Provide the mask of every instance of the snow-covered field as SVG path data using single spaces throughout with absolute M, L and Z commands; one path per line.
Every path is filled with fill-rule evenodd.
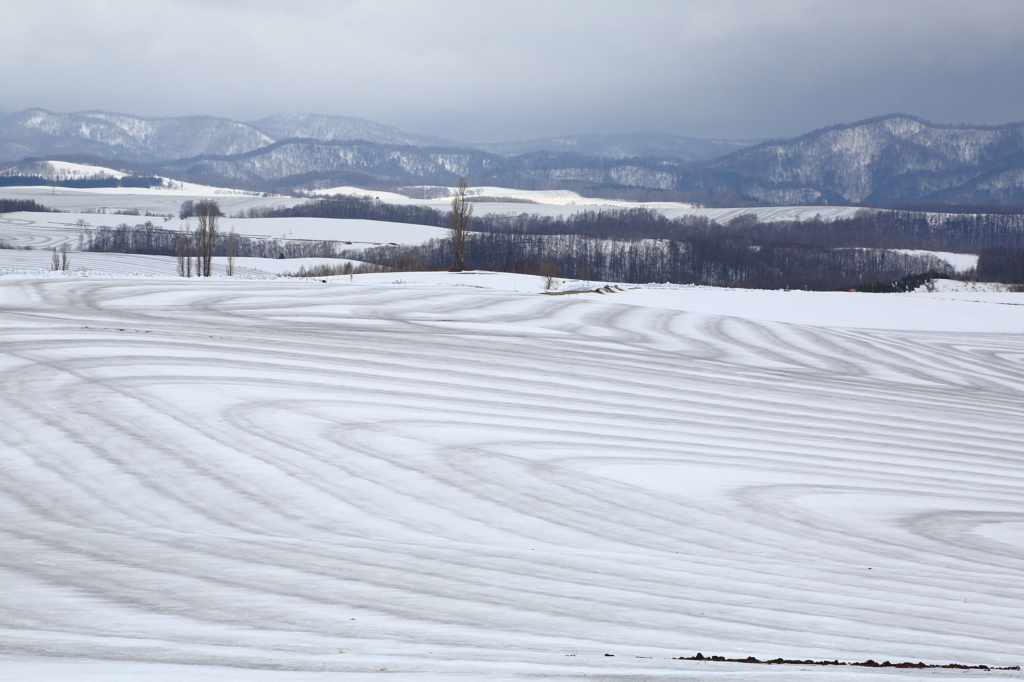
M 632 202 L 616 200 L 587 198 L 570 191 L 530 191 L 493 187 L 473 188 L 480 195 L 498 200 L 473 204 L 476 215 L 530 213 L 539 215 L 568 217 L 580 211 L 645 207 L 658 211 L 672 219 L 687 216 L 704 216 L 724 223 L 742 214 L 753 214 L 766 221 L 811 219 L 817 216 L 826 220 L 852 216 L 861 209 L 856 207 L 828 206 L 758 207 L 750 208 L 701 208 L 690 204 L 674 202 Z M 254 207 L 292 206 L 306 200 L 279 196 L 265 197 L 250 193 L 179 182 L 181 189 L 163 188 L 148 189 L 118 188 L 81 189 L 38 187 L 0 187 L 0 198 L 35 200 L 44 205 L 62 211 L 79 212 L 104 209 L 108 211 L 135 209 L 163 215 L 170 214 L 176 216 L 182 202 L 189 199 L 214 198 L 228 215 Z M 313 196 L 347 195 L 376 197 L 387 203 L 428 206 L 444 212 L 449 209 L 449 199 L 412 199 L 400 194 L 347 187 L 316 191 Z M 89 221 L 99 226 L 108 217 L 116 222 L 131 222 L 132 216 L 91 216 Z M 501 202 L 503 197 L 532 201 L 537 203 Z
M 677 202 L 636 202 L 620 200 L 584 197 L 575 192 L 566 190 L 522 190 L 488 186 L 471 188 L 471 194 L 490 200 L 473 204 L 476 215 L 526 213 L 556 217 L 567 217 L 582 211 L 634 208 L 646 208 L 657 211 L 672 219 L 689 216 L 701 216 L 724 223 L 741 215 L 752 214 L 767 222 L 787 220 L 809 220 L 817 217 L 826 220 L 851 217 L 863 208 L 842 206 L 803 206 L 724 208 L 702 208 L 692 204 Z M 395 193 L 342 186 L 313 192 L 312 196 L 363 196 L 376 198 L 386 203 L 427 206 L 442 211 L 449 210 L 450 199 L 414 199 Z M 520 201 L 501 202 L 502 197 Z
M 172 277 L 177 277 L 177 262 L 175 257 L 131 254 L 90 252 L 69 252 L 69 276 L 95 276 L 103 274 Z M 343 266 L 350 262 L 357 266 L 360 262 L 343 259 L 309 258 L 281 259 L 238 257 L 235 261 L 235 276 L 246 278 L 275 276 L 288 273 L 293 275 L 301 267 L 308 268 L 319 265 Z M 0 250 L 0 274 L 42 274 L 50 269 L 52 252 L 36 250 Z M 227 276 L 227 258 L 214 257 L 213 272 L 215 276 Z M 53 276 L 65 276 L 55 272 Z
M 260 238 L 318 240 L 350 242 L 348 246 L 354 249 L 389 243 L 420 244 L 434 238 L 444 238 L 447 230 L 430 226 L 356 219 L 349 220 L 314 218 L 267 218 L 243 219 L 221 218 L 218 223 L 224 234 L 234 229 L 238 234 Z M 36 249 L 48 249 L 67 241 L 73 247 L 77 244 L 78 236 L 96 227 L 115 227 L 121 224 L 133 226 L 150 221 L 157 227 L 169 230 L 177 230 L 188 224 L 193 231 L 196 227 L 196 220 L 164 219 L 140 216 L 18 212 L 0 215 L 0 239 L 19 247 L 30 246 Z M 83 227 L 77 223 L 83 220 L 87 225 Z
M 306 200 L 276 195 L 264 196 L 254 193 L 174 181 L 174 187 L 154 188 L 55 188 L 34 186 L 26 187 L 0 187 L 0 198 L 34 200 L 50 208 L 62 211 L 77 212 L 102 210 L 111 211 L 136 209 L 143 212 L 177 216 L 182 203 L 187 200 L 215 199 L 224 213 L 231 214 L 254 207 L 268 207 L 291 206 Z M 123 221 L 130 221 L 133 216 L 117 216 Z
M 396 673 L 406 679 L 857 679 L 1006 677 L 1008 672 L 762 666 L 670 660 L 675 656 L 710 655 L 1014 665 L 1024 662 L 1024 297 L 984 291 L 897 295 L 754 292 L 669 287 L 546 296 L 535 277 L 405 273 L 314 281 L 40 277 L 0 277 L 0 663 L 3 680 L 335 680 Z

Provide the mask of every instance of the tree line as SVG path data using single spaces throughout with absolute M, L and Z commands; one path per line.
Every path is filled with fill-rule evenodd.
M 893 282 L 907 276 L 931 273 L 931 277 L 951 277 L 956 273 L 947 262 L 933 256 L 880 249 L 819 247 L 795 244 L 758 245 L 747 239 L 732 237 L 693 237 L 683 240 L 620 240 L 596 238 L 584 235 L 534 235 L 475 232 L 465 242 L 464 267 L 548 276 L 636 283 L 658 282 L 751 288 L 829 290 L 854 288 L 880 282 Z M 342 253 L 343 257 L 356 258 L 396 270 L 428 270 L 447 269 L 453 261 L 451 240 L 436 239 L 419 246 L 392 245 Z
M 98 227 L 80 234 L 79 251 L 144 254 L 150 255 L 177 256 L 181 232 L 158 227 L 150 221 L 133 226 L 123 223 L 115 227 Z M 235 235 L 235 257 L 282 258 L 340 258 L 346 246 L 343 242 L 317 240 L 288 240 L 255 238 Z M 212 243 L 212 255 L 227 257 L 230 233 L 226 235 L 218 231 Z
M 848 218 L 833 220 L 760 221 L 755 214 L 745 214 L 723 224 L 697 215 L 671 219 L 656 211 L 644 208 L 584 210 L 568 216 L 547 216 L 525 213 L 514 215 L 486 215 L 473 218 L 474 232 L 507 232 L 525 234 L 577 234 L 616 239 L 682 239 L 723 236 L 747 239 L 759 244 L 795 243 L 810 246 L 932 250 L 975 253 L 988 246 L 1024 248 L 1024 214 L 938 214 L 866 209 Z M 388 204 L 371 197 L 332 197 L 285 208 L 250 208 L 245 217 L 312 217 L 346 219 L 365 219 L 449 227 L 449 214 L 429 207 Z
M 0 199 L 0 213 L 19 212 L 54 212 L 53 210 L 32 200 L 14 199 Z
M 51 179 L 41 176 L 26 176 L 12 175 L 10 176 L 0 176 L 0 187 L 19 186 L 38 186 L 74 188 L 86 189 L 91 188 L 112 188 L 116 187 L 133 188 L 139 188 L 162 187 L 163 179 L 156 176 L 147 176 L 143 177 L 127 176 L 122 178 L 106 177 L 85 178 Z
M 632 283 L 661 282 L 757 288 L 858 289 L 874 291 L 901 291 L 921 280 L 955 275 L 948 262 L 927 254 L 907 254 L 893 248 L 922 248 L 907 238 L 946 239 L 950 232 L 959 232 L 961 241 L 1015 241 L 1022 230 L 1013 230 L 1017 216 L 948 216 L 940 218 L 890 212 L 861 212 L 849 220 L 764 223 L 748 214 L 722 225 L 701 216 L 673 220 L 648 209 L 582 211 L 568 216 L 553 217 L 528 214 L 473 217 L 465 181 L 461 181 L 447 214 L 425 207 L 389 205 L 372 198 L 344 197 L 312 202 L 287 209 L 258 209 L 253 213 L 283 217 L 287 215 L 381 219 L 449 227 L 449 237 L 417 246 L 393 245 L 347 251 L 344 243 L 331 241 L 256 239 L 218 232 L 219 207 L 211 199 L 183 206 L 181 211 L 200 218 L 197 230 L 168 231 L 151 224 L 98 229 L 82 237 L 82 250 L 176 255 L 182 275 L 200 274 L 209 277 L 213 256 L 344 258 L 372 263 L 375 267 L 393 270 L 481 269 Z M 1024 277 L 1019 266 L 1024 247 L 986 246 L 978 267 L 979 276 L 1008 281 Z M 886 243 L 864 245 L 866 234 Z
M 1024 284 L 1024 248 L 989 247 L 981 250 L 976 270 L 976 277 L 977 281 L 998 282 L 1013 284 Z

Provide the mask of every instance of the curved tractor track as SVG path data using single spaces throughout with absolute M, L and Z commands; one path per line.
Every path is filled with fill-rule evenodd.
M 329 672 L 405 672 L 424 679 L 656 675 L 665 679 L 751 670 L 742 664 L 673 660 L 702 650 L 741 657 L 914 661 L 1012 666 L 1024 660 L 1024 401 L 1024 342 L 1021 335 L 831 329 L 622 305 L 619 296 L 536 296 L 458 287 L 344 286 L 336 283 L 0 278 L 0 415 L 0 662 L 20 680 L 131 673 L 137 679 L 327 679 Z M 788 666 L 765 667 L 757 674 L 782 676 Z M 859 669 L 835 675 L 897 675 Z

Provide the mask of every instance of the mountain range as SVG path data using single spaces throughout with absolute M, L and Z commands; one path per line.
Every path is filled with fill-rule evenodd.
M 87 156 L 119 163 L 124 170 L 265 189 L 309 188 L 343 184 L 377 185 L 450 184 L 462 175 L 474 182 L 548 188 L 563 187 L 605 196 L 633 192 L 635 198 L 667 198 L 773 204 L 857 204 L 886 206 L 914 203 L 1024 204 L 1024 123 L 996 126 L 938 125 L 909 115 L 897 114 L 820 129 L 792 139 L 748 144 L 741 141 L 695 139 L 669 135 L 585 135 L 491 144 L 472 144 L 409 133 L 359 118 L 288 113 L 247 123 L 205 116 L 151 119 L 99 112 L 56 114 L 38 109 L 0 116 L 0 159 Z
M 221 156 L 247 153 L 287 139 L 307 139 L 321 141 L 363 141 L 389 145 L 470 149 L 508 156 L 543 150 L 568 151 L 581 154 L 613 158 L 656 156 L 686 160 L 707 159 L 749 145 L 751 141 L 706 140 L 667 134 L 583 135 L 499 143 L 469 143 L 431 136 L 417 135 L 371 121 L 351 117 L 295 113 L 276 115 L 249 122 L 206 116 L 150 118 L 98 111 L 71 113 L 54 113 L 39 108 L 11 114 L 0 114 L 0 162 L 58 155 L 90 155 L 129 162 L 162 162 L 205 156 Z

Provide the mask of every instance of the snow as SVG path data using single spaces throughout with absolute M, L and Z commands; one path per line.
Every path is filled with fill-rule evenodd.
M 971 282 L 943 279 L 939 279 L 932 282 L 933 293 L 1008 293 L 1013 287 L 1009 285 L 999 283 Z M 1017 297 L 1011 295 L 1004 298 L 1016 300 Z
M 241 219 L 224 217 L 219 220 L 220 229 L 226 234 L 233 229 L 240 235 L 257 238 L 300 240 L 323 240 L 349 242 L 344 248 L 358 249 L 392 243 L 407 244 L 421 244 L 431 239 L 447 237 L 447 230 L 438 227 L 381 221 L 313 218 L 265 218 Z M 176 231 L 188 225 L 193 231 L 196 227 L 196 219 L 182 220 L 176 217 L 168 220 L 158 217 L 107 214 L 18 212 L 0 215 L 0 238 L 18 247 L 30 246 L 35 249 L 50 249 L 67 241 L 76 246 L 79 235 L 97 227 L 115 227 L 121 224 L 135 226 L 150 221 L 158 228 Z
M 167 277 L 178 277 L 176 257 L 148 255 L 70 251 L 69 256 L 70 276 L 109 274 Z M 274 276 L 297 272 L 301 266 L 307 269 L 313 266 L 324 264 L 343 267 L 347 262 L 357 266 L 360 262 L 341 259 L 312 258 L 278 259 L 246 257 L 235 257 L 235 276 L 245 277 Z M 32 250 L 0 250 L 0 274 L 44 274 L 49 270 L 52 256 L 52 251 Z M 214 257 L 213 274 L 226 277 L 226 258 Z M 63 276 L 61 272 L 50 276 Z
M 109 168 L 97 166 L 60 161 L 46 161 L 45 163 L 49 165 L 54 170 L 57 177 L 61 179 L 78 179 L 93 178 L 99 176 L 105 176 L 119 179 L 125 177 L 126 173 Z
M 666 286 L 542 296 L 539 278 L 481 273 L 401 273 L 314 281 L 10 276 L 0 278 L 0 468 L 0 665 L 5 680 L 311 680 L 399 673 L 408 679 L 694 679 L 966 679 L 1003 673 L 834 669 L 674 661 L 674 656 L 711 655 L 1015 665 L 1024 661 L 1021 531 L 1024 520 L 1024 295 L 997 292 L 884 294 L 754 292 Z
M 221 219 L 221 229 L 226 230 L 233 226 L 239 234 L 282 239 L 295 239 L 345 241 L 352 242 L 351 249 L 390 243 L 409 244 L 421 244 L 431 239 L 447 237 L 447 230 L 439 227 L 402 223 L 355 219 L 300 218 L 256 218 L 252 219 Z
M 231 214 L 254 207 L 290 207 L 306 200 L 276 195 L 264 196 L 257 193 L 171 181 L 173 186 L 145 188 L 119 187 L 115 188 L 15 187 L 0 187 L 0 198 L 34 200 L 50 208 L 62 211 L 77 212 L 100 210 L 112 211 L 132 209 L 163 215 L 170 214 L 177 217 L 182 202 L 190 199 L 196 201 L 206 198 L 214 198 L 225 214 Z
M 900 249 L 895 249 L 895 251 L 912 255 L 931 255 L 946 261 L 952 265 L 956 270 L 962 272 L 977 268 L 978 254 L 969 254 L 949 252 Z
M 802 206 L 723 208 L 702 208 L 690 203 L 674 202 L 636 202 L 620 200 L 584 197 L 575 192 L 566 190 L 524 190 L 487 186 L 470 188 L 470 195 L 500 200 L 473 203 L 476 215 L 526 213 L 550 216 L 569 216 L 582 211 L 645 208 L 659 212 L 671 219 L 691 216 L 708 218 L 723 223 L 745 214 L 752 214 L 766 222 L 815 219 L 832 220 L 851 217 L 864 208 L 843 206 Z M 400 194 L 343 186 L 309 192 L 314 196 L 327 196 L 338 195 L 372 197 L 391 204 L 428 206 L 444 212 L 450 208 L 450 199 L 413 199 Z M 535 203 L 501 202 L 500 198 L 527 200 Z M 450 193 L 457 188 L 447 187 Z

